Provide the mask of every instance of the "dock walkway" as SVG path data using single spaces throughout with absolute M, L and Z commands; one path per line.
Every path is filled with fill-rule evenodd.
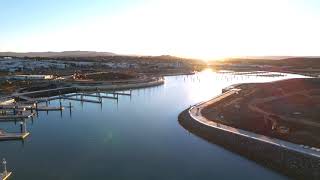
M 31 117 L 35 114 L 33 113 L 25 112 L 27 113 L 23 113 L 19 115 L 20 114 L 16 115 L 2 115 L 0 116 L 0 120 L 15 119 L 26 119 Z
M 23 140 L 28 136 L 31 134 L 29 132 L 23 133 L 12 133 L 0 132 L 0 141 L 16 140 Z
M 78 94 L 74 96 L 79 96 L 77 95 L 81 96 L 94 97 L 100 98 L 115 99 L 119 99 L 116 97 L 111 96 L 99 95 L 87 94 L 83 93 L 85 94 Z
M 84 102 L 97 103 L 101 103 L 101 101 L 87 99 L 80 98 L 82 99 L 69 97 L 61 96 L 63 99 L 71 100 Z
M 0 180 L 7 180 L 12 174 L 12 172 L 7 172 L 6 174 L 0 173 Z

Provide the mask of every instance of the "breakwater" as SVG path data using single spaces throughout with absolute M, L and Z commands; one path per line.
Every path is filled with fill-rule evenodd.
M 72 86 L 79 90 L 84 91 L 93 91 L 98 89 L 107 91 L 110 90 L 118 90 L 133 89 L 144 88 L 149 87 L 156 86 L 164 84 L 164 80 L 161 76 L 161 78 L 152 79 L 151 81 L 144 82 L 140 82 L 128 84 L 105 85 L 101 85 L 89 86 L 80 85 Z
M 42 90 L 29 92 L 19 93 L 15 93 L 10 96 L 16 98 L 16 100 L 20 101 L 22 97 L 26 98 L 31 97 L 31 98 L 42 97 L 49 97 L 54 96 L 71 93 L 75 93 L 81 91 L 95 91 L 99 90 L 104 91 L 114 91 L 119 90 L 134 89 L 150 87 L 157 86 L 164 84 L 164 78 L 160 77 L 161 78 L 155 78 L 150 81 L 144 82 L 139 82 L 128 84 L 111 84 L 91 85 L 71 85 L 68 87 L 64 87 L 53 89 Z

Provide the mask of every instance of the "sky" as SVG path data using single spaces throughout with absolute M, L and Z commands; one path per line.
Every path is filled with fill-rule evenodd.
M 0 51 L 28 52 L 35 51 L 61 51 L 82 50 L 112 52 L 122 54 L 147 55 L 171 55 L 196 58 L 211 59 L 234 56 L 320 56 L 320 0 L 0 0 Z

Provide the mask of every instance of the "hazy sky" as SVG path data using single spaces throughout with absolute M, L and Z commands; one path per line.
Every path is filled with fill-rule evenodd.
M 0 0 L 0 51 L 50 51 L 83 50 L 106 51 L 125 54 L 157 55 L 164 54 L 203 58 L 214 58 L 228 56 L 255 55 L 320 55 L 320 0 Z

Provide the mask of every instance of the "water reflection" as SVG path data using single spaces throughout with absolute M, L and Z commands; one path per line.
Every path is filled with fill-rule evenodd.
M 207 69 L 192 76 L 183 77 L 185 82 L 190 84 L 191 88 L 188 89 L 188 98 L 192 99 L 198 102 L 206 100 L 211 98 L 221 93 L 223 88 L 234 84 L 243 83 L 249 83 L 253 82 L 255 83 L 264 82 L 268 82 L 286 79 L 291 78 L 300 78 L 305 76 L 293 74 L 288 74 L 272 72 L 257 71 L 255 72 L 244 72 L 222 71 L 214 71 L 211 69 Z

